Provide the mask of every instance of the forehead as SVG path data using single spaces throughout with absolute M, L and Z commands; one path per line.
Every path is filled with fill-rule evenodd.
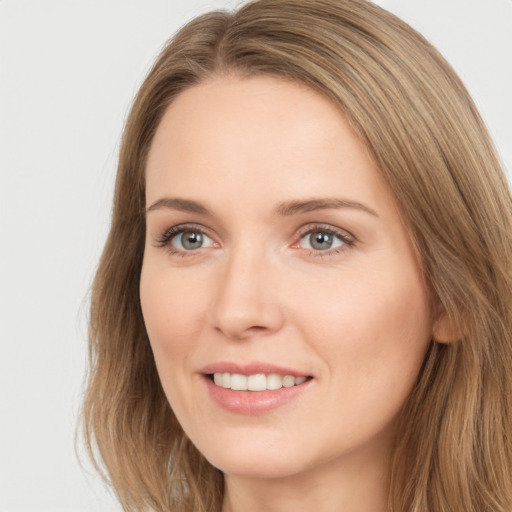
M 180 94 L 168 108 L 157 130 L 150 150 L 147 167 L 147 201 L 164 192 L 187 196 L 193 189 L 195 194 L 212 196 L 212 189 L 201 185 L 217 186 L 220 182 L 235 195 L 248 189 L 262 193 L 268 199 L 281 193 L 295 198 L 330 195 L 332 189 L 339 193 L 351 193 L 357 199 L 376 202 L 387 193 L 378 169 L 365 146 L 356 134 L 340 110 L 331 102 L 317 92 L 302 85 L 266 76 L 248 78 L 218 77 L 193 87 Z

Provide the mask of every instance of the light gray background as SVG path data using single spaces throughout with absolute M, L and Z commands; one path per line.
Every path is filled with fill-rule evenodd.
M 0 512 L 51 512 L 120 511 L 119 507 L 87 465 L 85 473 L 79 466 L 74 455 L 74 427 L 79 406 L 86 359 L 86 329 L 88 289 L 107 231 L 120 132 L 132 98 L 163 43 L 189 18 L 214 8 L 233 8 L 241 3 L 236 0 L 67 0 L 0 0 Z M 429 38 L 441 50 L 463 78 L 487 122 L 507 169 L 512 169 L 512 0 L 379 0 L 379 4 L 398 14 Z

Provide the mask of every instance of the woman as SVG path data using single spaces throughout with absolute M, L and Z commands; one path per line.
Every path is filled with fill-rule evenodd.
M 215 12 L 194 19 L 169 42 L 140 89 L 127 122 L 120 157 L 111 230 L 94 283 L 91 310 L 91 372 L 84 410 L 85 436 L 92 452 L 94 445 L 125 510 L 318 510 L 510 511 L 512 504 L 511 462 L 512 200 L 488 134 L 467 92 L 447 63 L 423 38 L 394 16 L 363 0 L 257 0 L 231 13 Z

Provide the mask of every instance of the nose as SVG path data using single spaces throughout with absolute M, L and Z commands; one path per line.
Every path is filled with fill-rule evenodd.
M 276 288 L 276 268 L 272 267 L 266 259 L 254 253 L 249 248 L 244 251 L 236 251 L 225 261 L 222 270 L 219 274 L 213 302 L 210 309 L 210 320 L 215 330 L 232 340 L 241 340 L 257 336 L 261 336 L 276 332 L 282 327 L 284 320 L 283 312 Z

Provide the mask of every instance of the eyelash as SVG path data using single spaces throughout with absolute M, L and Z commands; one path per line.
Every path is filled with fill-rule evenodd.
M 323 224 L 309 224 L 299 229 L 298 234 L 299 240 L 292 245 L 292 248 L 300 249 L 299 244 L 303 240 L 309 235 L 316 232 L 334 236 L 341 240 L 342 245 L 333 249 L 323 250 L 305 249 L 308 256 L 324 258 L 335 256 L 343 252 L 355 244 L 355 237 L 345 230 L 337 229 L 331 226 Z M 205 230 L 199 226 L 194 224 L 183 224 L 172 227 L 164 232 L 162 236 L 157 239 L 157 247 L 166 248 L 169 253 L 174 256 L 185 257 L 192 257 L 197 255 L 197 251 L 191 250 L 189 251 L 177 249 L 171 245 L 171 241 L 177 236 L 188 231 L 200 234 L 211 238 Z
M 315 224 L 309 224 L 299 229 L 298 235 L 300 240 L 291 246 L 298 248 L 299 243 L 309 235 L 316 232 L 331 235 L 337 237 L 342 243 L 342 245 L 333 249 L 323 250 L 325 251 L 310 249 L 304 249 L 308 251 L 308 256 L 323 258 L 327 258 L 339 255 L 351 247 L 355 245 L 355 237 L 348 232 L 332 226 L 323 224 Z
M 205 230 L 199 226 L 194 224 L 181 224 L 170 228 L 166 231 L 163 234 L 157 241 L 157 246 L 164 248 L 173 256 L 188 257 L 196 255 L 196 251 L 185 251 L 175 248 L 171 245 L 171 241 L 177 236 L 188 231 L 201 234 L 210 238 Z

